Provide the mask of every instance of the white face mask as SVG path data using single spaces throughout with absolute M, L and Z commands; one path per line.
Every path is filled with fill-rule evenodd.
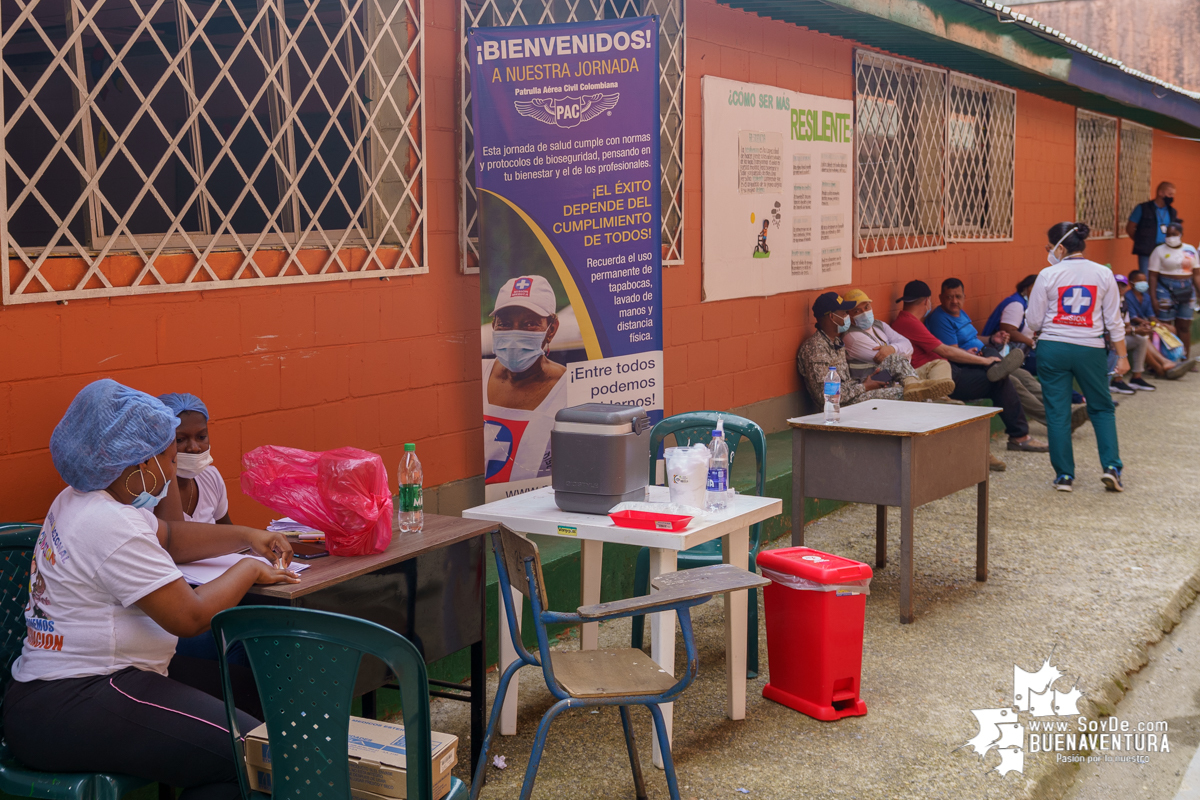
M 1179 248 L 1182 244 L 1182 240 L 1181 236 L 1168 236 L 1165 238 L 1165 242 L 1168 247 L 1175 248 Z
M 177 474 L 181 477 L 190 479 L 194 478 L 201 472 L 213 463 L 211 449 L 198 454 L 177 452 Z
M 1049 251 L 1047 257 L 1048 263 L 1052 266 L 1059 264 L 1063 259 L 1057 255 L 1057 251 L 1067 237 L 1077 229 L 1076 227 L 1071 227 Z

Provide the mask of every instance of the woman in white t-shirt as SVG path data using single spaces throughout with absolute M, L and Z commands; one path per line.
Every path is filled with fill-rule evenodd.
M 1178 221 L 1167 225 L 1165 242 L 1154 249 L 1149 258 L 1149 293 L 1153 301 L 1158 320 L 1166 324 L 1173 324 L 1177 334 L 1184 344 L 1185 356 L 1190 356 L 1191 330 L 1194 313 L 1192 305 L 1200 285 L 1200 257 L 1196 248 L 1182 242 L 1183 228 Z
M 214 695 L 167 675 L 178 636 L 194 636 L 207 630 L 215 613 L 237 604 L 251 585 L 298 581 L 293 572 L 246 558 L 214 581 L 193 590 L 175 565 L 249 549 L 284 566 L 292 559 L 286 536 L 242 527 L 158 520 L 152 513 L 175 477 L 177 417 L 156 398 L 107 379 L 88 384 L 73 400 L 50 439 L 50 452 L 56 468 L 68 485 L 51 504 L 36 545 L 30 576 L 30 597 L 25 611 L 27 634 L 2 706 L 5 736 L 15 758 L 31 768 L 56 773 L 95 772 L 122 773 L 184 789 L 184 800 L 240 798 L 224 703 L 219 697 L 219 683 L 207 683 Z M 239 723 L 256 725 L 249 714 Z
M 179 419 L 179 425 L 175 431 L 177 474 L 166 499 L 156 507 L 155 514 L 162 520 L 176 519 L 213 524 L 232 524 L 228 512 L 228 497 L 223 477 L 213 462 L 208 424 L 209 414 L 207 407 L 197 396 L 186 393 L 168 393 L 158 397 Z

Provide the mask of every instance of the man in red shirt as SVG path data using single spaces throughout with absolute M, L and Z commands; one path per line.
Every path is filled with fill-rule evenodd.
M 1027 421 L 1016 391 L 1007 375 L 1020 365 L 1018 361 L 1011 369 L 998 358 L 972 354 L 956 346 L 945 344 L 929 331 L 921 321 L 932 308 L 931 289 L 923 281 L 915 280 L 908 283 L 901 298 L 902 308 L 892 323 L 893 330 L 910 340 L 913 346 L 912 363 L 915 369 L 935 359 L 943 359 L 950 362 L 955 389 L 949 397 L 965 401 L 989 398 L 1001 411 L 1000 415 L 1009 437 L 1009 448 L 1033 452 L 1048 452 L 1048 445 L 1030 438 Z M 1001 470 L 1005 468 L 1001 460 L 990 457 L 992 469 Z

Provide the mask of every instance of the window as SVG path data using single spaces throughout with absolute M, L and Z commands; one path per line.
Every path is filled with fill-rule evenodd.
M 167 0 L 145 5 L 135 0 L 0 0 L 0 47 L 3 51 L 3 144 L 7 207 L 2 217 L 4 302 L 15 303 L 137 293 L 334 279 L 424 271 L 423 241 L 424 201 L 421 0 Z M 258 257 L 263 249 L 278 251 L 278 256 Z
M 855 52 L 856 104 L 856 256 L 863 257 L 906 251 L 939 249 L 945 246 L 942 213 L 946 128 L 946 71 L 861 50 Z
M 478 272 L 478 207 L 475 186 L 474 146 L 470 90 L 470 66 L 466 51 L 466 35 L 470 28 L 549 24 L 653 15 L 660 15 L 660 144 L 662 168 L 661 192 L 663 265 L 683 264 L 683 223 L 684 93 L 683 76 L 685 37 L 684 24 L 684 0 L 524 0 L 461 0 L 462 56 L 460 62 L 462 129 L 460 168 L 462 188 L 460 215 L 462 266 L 464 273 Z
M 1118 185 L 1119 191 L 1118 214 L 1116 225 L 1119 236 L 1126 237 L 1125 225 L 1134 207 L 1152 197 L 1151 174 L 1153 135 L 1152 129 L 1126 120 L 1120 120 L 1119 175 Z
M 1012 90 L 958 73 L 949 73 L 947 133 L 946 210 L 946 233 L 948 241 L 1004 241 L 1013 239 L 1013 216 L 1015 121 L 1016 93 Z
M 1077 109 L 1076 138 L 1076 220 L 1085 223 L 1091 230 L 1090 238 L 1097 239 L 1113 238 L 1115 234 L 1117 161 L 1117 122 L 1115 118 Z

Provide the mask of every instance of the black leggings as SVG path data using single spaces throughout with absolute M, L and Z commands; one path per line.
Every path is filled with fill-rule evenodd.
M 112 675 L 10 684 L 3 705 L 4 735 L 14 755 L 28 767 L 49 772 L 102 772 L 124 774 L 184 789 L 181 800 L 237 800 L 241 798 L 224 702 L 216 696 L 172 678 L 129 667 Z M 238 725 L 243 736 L 259 724 L 254 717 L 239 711 Z M 189 680 L 176 665 L 172 661 L 171 674 Z M 208 662 L 215 675 L 217 662 Z

